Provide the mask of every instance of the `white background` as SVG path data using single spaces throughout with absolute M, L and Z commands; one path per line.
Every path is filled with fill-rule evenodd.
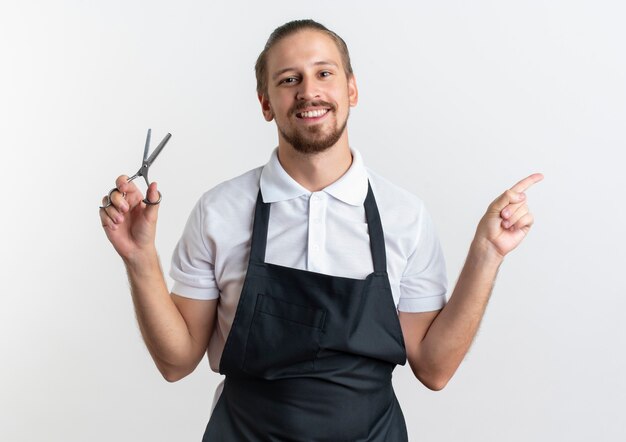
M 119 173 L 133 174 L 140 164 L 146 128 L 153 128 L 153 147 L 167 131 L 174 135 L 151 171 L 163 194 L 157 242 L 166 274 L 172 250 L 196 199 L 215 184 L 266 162 L 276 142 L 275 126 L 263 121 L 255 93 L 253 63 L 273 28 L 293 18 L 315 18 L 340 34 L 350 46 L 361 101 L 350 117 L 350 142 L 361 151 L 368 166 L 424 198 L 436 222 L 445 251 L 451 285 L 455 282 L 476 224 L 489 202 L 518 179 L 538 170 L 546 179 L 527 192 L 537 222 L 527 240 L 506 259 L 475 345 L 446 390 L 434 393 L 422 387 L 405 366 L 396 369 L 394 381 L 413 441 L 625 441 L 626 373 L 624 196 L 623 152 L 626 145 L 626 26 L 626 6 L 620 1 L 445 1 L 381 2 L 320 0 L 314 2 L 88 1 L 43 2 L 3 0 L 0 9 L 1 240 L 0 375 L 0 441 L 200 441 L 219 376 L 211 372 L 205 359 L 192 375 L 173 385 L 162 380 L 139 335 L 122 263 L 102 233 L 97 207 Z

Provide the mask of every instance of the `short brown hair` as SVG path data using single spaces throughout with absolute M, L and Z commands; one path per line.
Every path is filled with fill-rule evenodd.
M 344 40 L 338 35 L 321 24 L 311 19 L 305 19 L 303 20 L 296 20 L 288 22 L 277 28 L 273 31 L 267 41 L 263 50 L 258 57 L 255 65 L 255 69 L 257 85 L 257 92 L 259 95 L 266 94 L 267 90 L 267 55 L 270 49 L 277 43 L 284 38 L 305 29 L 311 29 L 320 31 L 326 33 L 335 43 L 340 52 L 345 73 L 349 78 L 353 73 L 348 49 Z

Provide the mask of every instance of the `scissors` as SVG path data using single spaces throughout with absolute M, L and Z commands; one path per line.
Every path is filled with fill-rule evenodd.
M 142 164 L 138 172 L 126 181 L 130 182 L 139 177 L 143 177 L 148 187 L 149 185 L 148 172 L 150 167 L 161 152 L 171 137 L 170 133 L 167 134 L 149 157 L 148 154 L 151 137 L 151 129 L 148 129 L 144 151 Z M 106 208 L 112 205 L 111 197 L 114 192 L 121 192 L 116 186 L 108 193 L 105 205 L 99 207 L 102 209 Z M 159 197 L 156 202 L 150 202 L 147 198 L 147 194 L 143 201 L 146 205 L 155 205 L 160 203 L 162 198 L 161 192 L 157 190 Z

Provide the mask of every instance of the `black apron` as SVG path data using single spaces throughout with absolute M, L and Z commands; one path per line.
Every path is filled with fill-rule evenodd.
M 263 202 L 260 189 L 257 197 L 248 270 L 234 320 L 220 362 L 220 372 L 226 376 L 222 393 L 214 409 L 203 437 L 203 442 L 274 441 L 362 441 L 399 442 L 408 440 L 404 418 L 392 387 L 392 372 L 396 365 L 406 363 L 404 341 L 386 270 L 386 256 L 383 232 L 379 213 L 370 185 L 364 205 L 369 232 L 374 271 L 364 280 L 333 276 L 266 263 L 265 258 L 270 204 Z

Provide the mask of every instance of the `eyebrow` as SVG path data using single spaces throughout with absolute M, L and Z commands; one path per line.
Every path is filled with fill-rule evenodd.
M 272 75 L 272 80 L 274 80 L 281 75 L 287 72 L 292 71 L 297 69 L 293 67 L 287 67 L 289 68 L 285 68 L 278 71 Z M 332 66 L 336 68 L 340 67 L 335 63 L 331 61 L 318 61 L 313 63 L 313 66 L 318 66 L 327 65 Z

